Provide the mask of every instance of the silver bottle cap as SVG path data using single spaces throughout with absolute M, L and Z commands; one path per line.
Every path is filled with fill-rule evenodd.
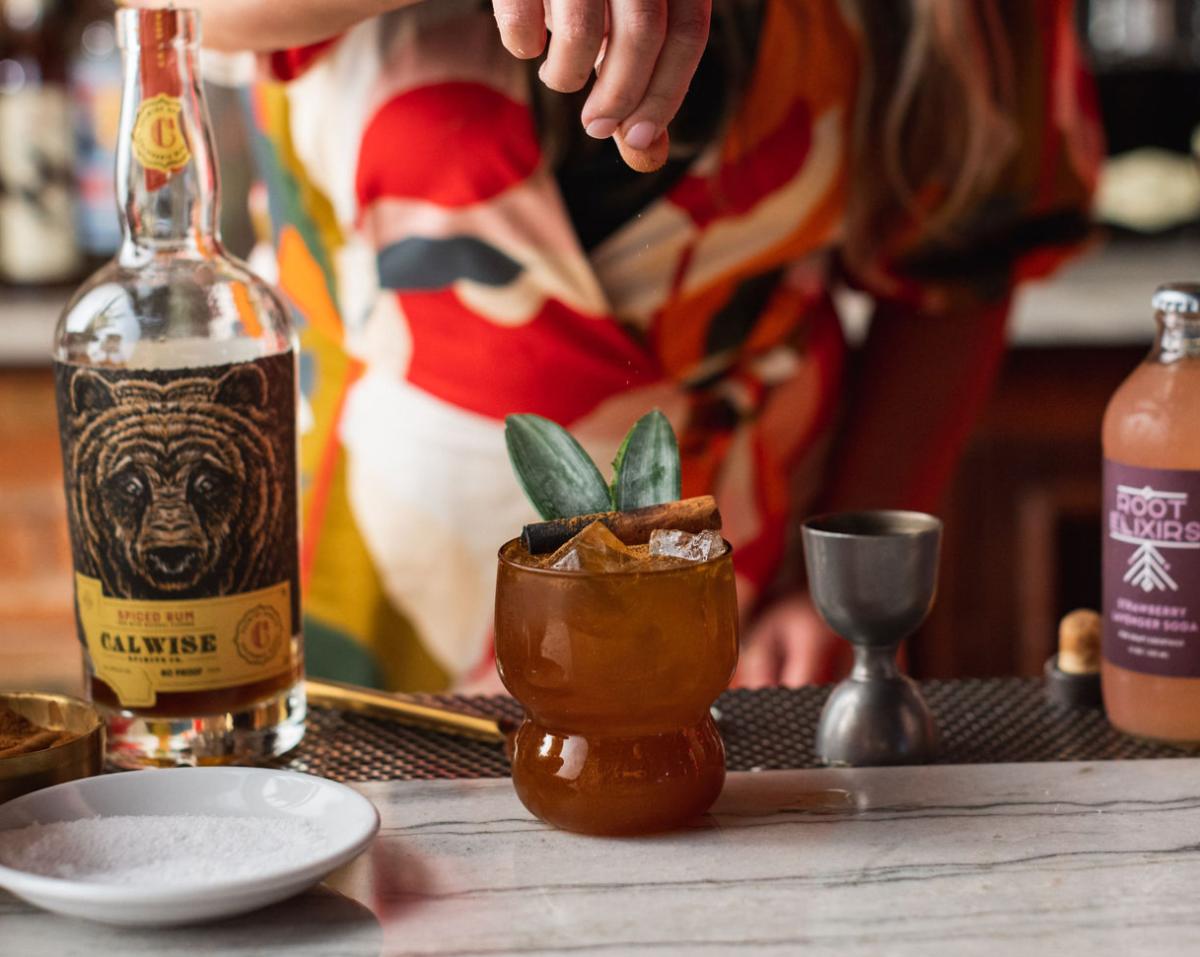
M 1193 316 L 1200 316 L 1200 283 L 1179 282 L 1162 285 L 1156 291 L 1152 299 L 1152 306 L 1156 312 L 1170 313 Z

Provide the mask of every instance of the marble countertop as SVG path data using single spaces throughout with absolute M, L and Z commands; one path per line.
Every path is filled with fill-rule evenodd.
M 1200 758 L 1175 760 L 771 772 L 732 775 L 714 813 L 683 832 L 643 839 L 586 839 L 546 828 L 523 811 L 507 780 L 378 783 L 357 786 L 380 808 L 384 829 L 371 850 L 314 891 L 256 914 L 204 927 L 130 931 L 44 915 L 0 891 L 0 951 L 31 957 L 46 955 L 294 954 L 301 957 L 412 954 L 722 954 L 886 955 L 931 957 L 1010 954 L 1179 955 L 1200 949 Z

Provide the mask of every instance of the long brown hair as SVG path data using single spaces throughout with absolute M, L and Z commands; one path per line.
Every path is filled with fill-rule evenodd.
M 922 235 L 953 243 L 956 225 L 972 202 L 994 179 L 1017 143 L 1011 118 L 1015 100 L 1012 57 L 995 0 L 839 0 L 845 18 L 859 35 L 864 54 L 859 96 L 855 109 L 844 255 L 851 267 L 869 262 L 887 235 L 900 222 L 909 223 Z M 708 55 L 718 57 L 725 83 L 722 107 L 691 129 L 672 124 L 672 155 L 695 154 L 734 113 L 754 64 L 740 35 L 746 18 L 746 0 L 714 0 Z M 577 119 L 582 99 L 553 94 L 531 77 L 544 148 L 551 161 L 570 155 L 583 136 Z
M 960 221 L 975 199 L 993 183 L 1018 143 L 1012 118 L 1015 108 L 1015 79 L 1011 50 L 995 0 L 841 0 L 847 17 L 857 27 L 866 53 L 855 119 L 845 252 L 851 265 L 869 260 L 882 239 L 897 222 L 910 223 L 920 236 L 953 244 Z

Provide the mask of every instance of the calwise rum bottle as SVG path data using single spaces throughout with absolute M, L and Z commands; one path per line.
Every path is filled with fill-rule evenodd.
M 1200 744 L 1200 284 L 1179 283 L 1161 287 L 1152 299 L 1158 324 L 1157 342 L 1147 358 L 1118 389 L 1109 403 L 1103 426 L 1105 469 L 1103 696 L 1110 721 L 1120 730 L 1152 739 Z
M 250 761 L 283 752 L 303 735 L 302 652 L 297 574 L 296 405 L 295 343 L 285 308 L 271 289 L 223 250 L 218 233 L 216 168 L 197 64 L 197 14 L 187 10 L 119 11 L 116 18 L 125 71 L 116 177 L 123 239 L 116 257 L 78 290 L 59 321 L 54 356 L 68 510 L 74 560 L 77 619 L 91 695 L 108 720 L 113 758 L 126 765 Z

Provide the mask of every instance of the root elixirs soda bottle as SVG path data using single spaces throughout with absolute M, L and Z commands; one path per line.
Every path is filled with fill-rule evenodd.
M 1200 743 L 1200 284 L 1177 283 L 1160 287 L 1153 300 L 1159 334 L 1153 350 L 1116 391 L 1107 409 L 1102 430 L 1105 462 L 1103 534 L 1104 630 L 1102 674 L 1103 696 L 1110 721 L 1118 729 L 1138 736 L 1180 743 Z

